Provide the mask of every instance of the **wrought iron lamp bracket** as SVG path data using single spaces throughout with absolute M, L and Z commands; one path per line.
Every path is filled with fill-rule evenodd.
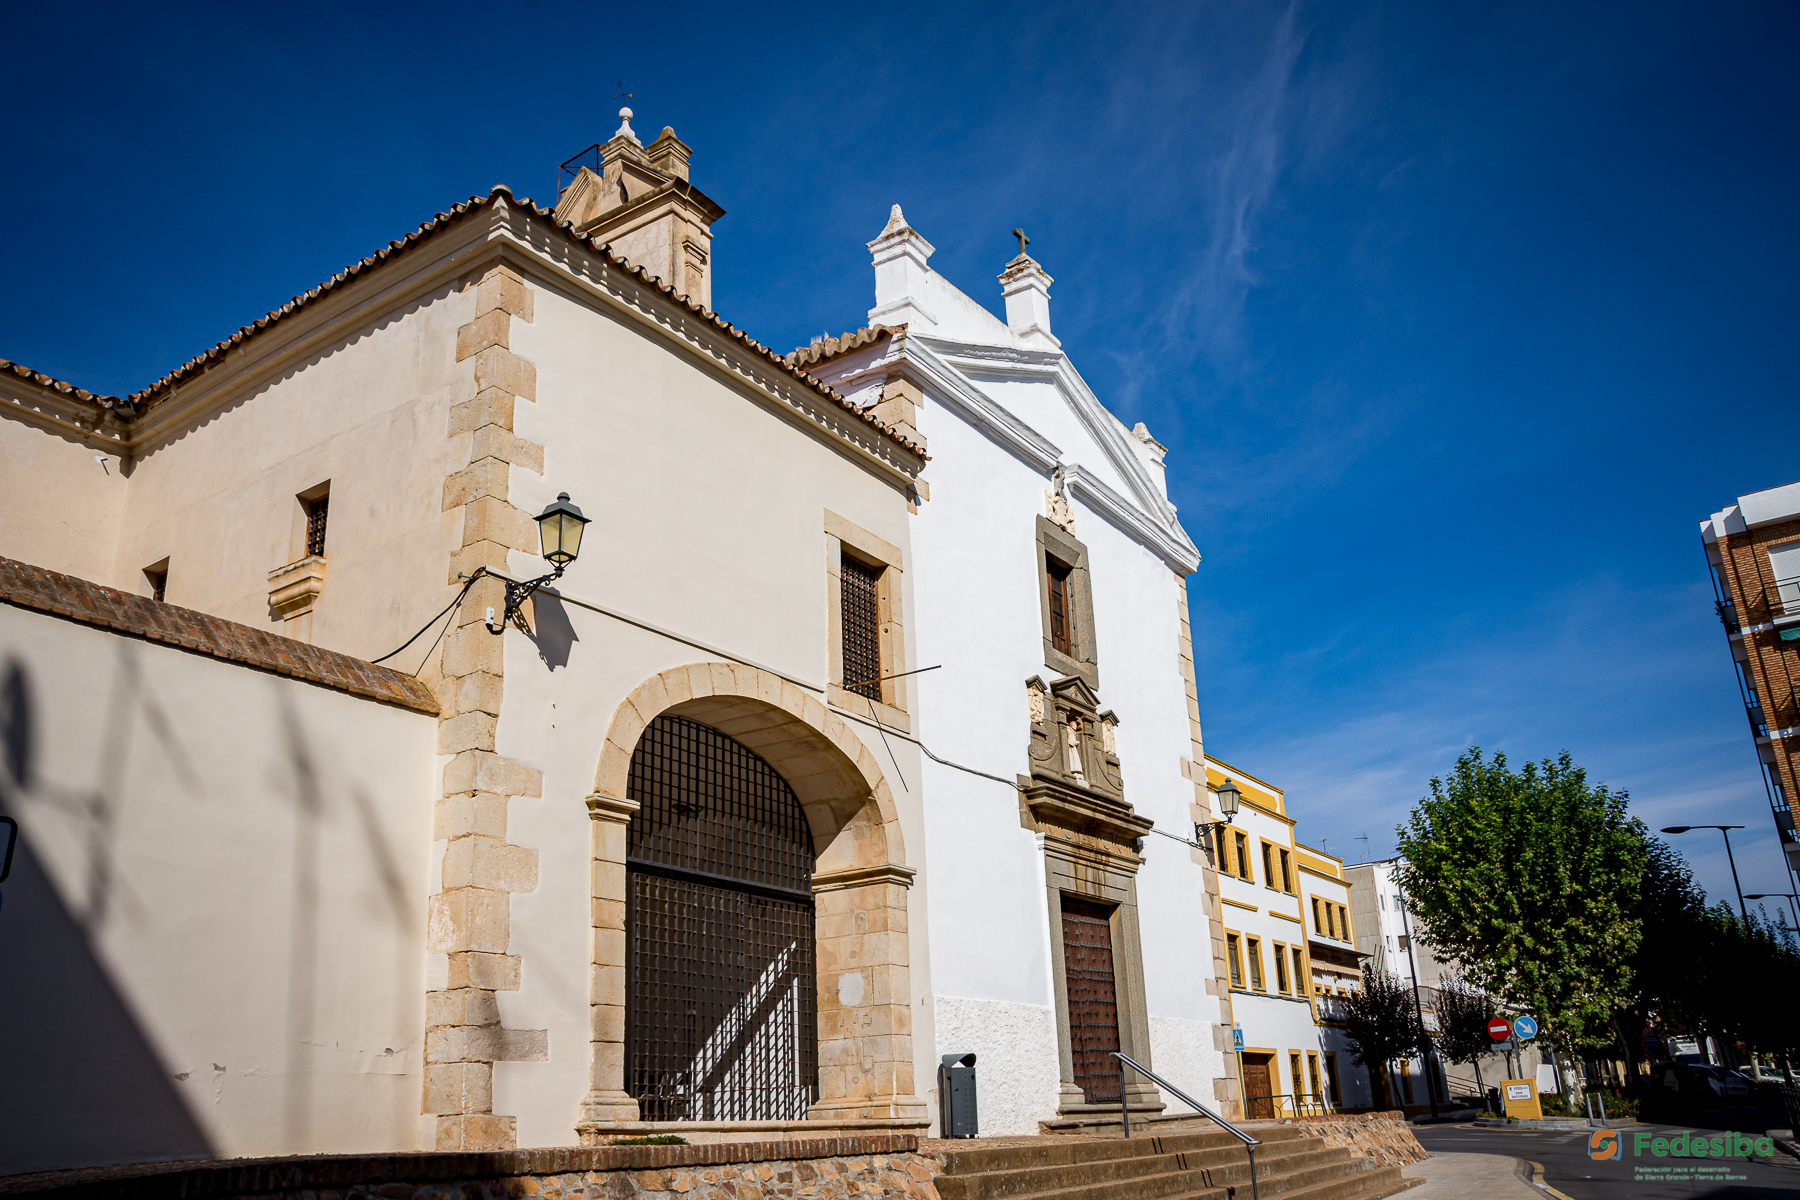
M 490 608 L 484 625 L 493 635 L 501 635 L 508 624 L 513 624 L 523 632 L 531 632 L 523 617 L 522 608 L 524 601 L 530 597 L 542 586 L 559 578 L 566 568 L 567 563 L 558 563 L 552 572 L 528 581 L 503 580 L 505 587 L 504 611 L 500 619 L 496 621 Z

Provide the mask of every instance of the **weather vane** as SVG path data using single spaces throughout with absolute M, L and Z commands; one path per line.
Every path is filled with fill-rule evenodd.
M 624 90 L 623 80 L 619 80 L 615 83 L 622 89 L 620 93 L 615 94 L 615 98 L 624 100 L 628 100 L 632 98 L 634 94 L 633 92 Z

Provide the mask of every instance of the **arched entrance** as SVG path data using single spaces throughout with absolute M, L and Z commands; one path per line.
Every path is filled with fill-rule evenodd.
M 671 879 L 670 863 L 655 858 L 633 832 L 645 808 L 633 776 L 640 746 L 661 717 L 678 717 L 721 736 L 770 770 L 797 801 L 814 856 L 808 882 L 791 890 L 811 895 L 816 1100 L 802 1115 L 820 1128 L 922 1132 L 929 1122 L 926 1106 L 914 1092 L 908 913 L 913 870 L 908 867 L 894 797 L 879 765 L 850 722 L 826 708 L 818 697 L 770 672 L 736 663 L 707 662 L 668 669 L 640 683 L 613 713 L 587 805 L 593 819 L 591 1024 L 590 1083 L 576 1128 L 583 1145 L 602 1145 L 624 1126 L 643 1133 L 643 1121 L 705 1121 L 716 1129 L 753 1120 L 733 1115 L 706 1117 L 697 1081 L 714 1078 L 713 1094 L 732 1077 L 692 1067 L 709 1043 L 698 1037 L 685 1061 L 681 1049 L 667 1051 L 660 1067 L 633 1025 L 640 1005 L 631 1000 L 637 923 L 632 896 L 636 876 Z M 719 853 L 741 856 L 732 873 L 688 865 L 686 879 L 737 894 L 776 898 L 798 875 L 773 873 L 743 860 L 767 852 L 770 825 L 733 825 L 734 844 Z M 786 970 L 778 961 L 786 939 L 760 970 L 714 1012 L 739 1011 L 744 1031 L 767 1024 L 757 1013 L 771 992 L 757 988 Z M 678 1106 L 674 1083 L 658 1092 L 656 1069 L 685 1078 Z M 671 828 L 652 813 L 643 831 Z M 635 1073 L 641 1060 L 650 1074 L 628 1077 L 628 1059 Z M 712 1029 L 730 1027 L 731 1019 L 720 1015 Z M 715 1093 L 713 1112 L 729 1097 Z M 699 1027 L 715 1018 L 693 1014 Z
M 638 1101 L 641 1119 L 655 1121 L 802 1120 L 818 1098 L 817 1035 L 812 838 L 801 803 L 785 780 L 747 747 L 698 721 L 666 713 L 647 724 L 632 754 L 627 796 L 639 806 L 627 829 L 627 968 L 625 1090 Z

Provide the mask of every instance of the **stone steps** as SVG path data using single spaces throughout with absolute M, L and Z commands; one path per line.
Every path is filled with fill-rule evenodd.
M 1252 1191 L 1248 1156 L 1243 1145 L 1225 1131 L 1173 1131 L 1167 1134 L 1140 1138 L 1047 1137 L 1017 1144 L 960 1150 L 949 1146 L 938 1152 L 942 1170 L 934 1181 L 941 1200 L 1249 1200 Z M 1379 1200 L 1410 1188 L 1420 1181 L 1403 1179 L 1399 1166 L 1368 1168 L 1367 1161 L 1286 1126 L 1264 1126 L 1253 1131 L 1262 1141 L 1256 1154 L 1257 1194 L 1291 1200 Z

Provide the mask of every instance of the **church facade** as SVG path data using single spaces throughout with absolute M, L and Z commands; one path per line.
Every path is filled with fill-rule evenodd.
M 1194 823 L 1210 819 L 1183 580 L 1199 559 L 1167 500 L 1162 446 L 1107 414 L 1049 333 L 1048 276 L 1022 252 L 1004 274 L 1005 323 L 928 270 L 929 245 L 897 213 L 873 245 L 878 301 L 863 332 L 781 356 L 709 309 L 714 202 L 689 181 L 687 148 L 668 130 L 645 147 L 627 117 L 548 210 L 500 188 L 450 209 L 130 397 L 99 397 L 9 362 L 0 367 L 0 641 L 10 756 L 0 795 L 31 869 L 0 908 L 10 962 L 84 961 L 115 1024 L 186 1129 L 81 1120 L 107 1102 L 106 1041 L 49 992 L 13 989 L 0 1012 L 59 1048 L 58 1089 L 6 1099 L 63 1140 L 7 1152 L 11 1171 L 151 1158 L 566 1145 L 677 1127 L 693 1140 L 932 1129 L 938 1056 L 979 1054 L 984 1133 L 1116 1115 L 1122 1085 L 1136 1108 L 1179 1109 L 1146 1079 L 1118 1071 L 1114 1049 L 1235 1112 L 1216 876 Z M 79 715 L 127 692 L 153 720 L 157 756 L 200 770 L 103 771 Z M 552 571 L 536 519 L 574 508 L 584 520 L 577 554 Z M 209 818 L 199 795 L 238 794 L 235 824 Z M 106 882 L 157 904 L 94 906 Z M 204 865 L 248 856 L 261 868 L 216 876 Z M 186 712 L 228 741 L 183 728 Z
M 1209 811 L 1184 581 L 1200 559 L 1168 499 L 1164 450 L 1141 425 L 1128 430 L 1097 399 L 1051 331 L 1049 274 L 1021 249 L 999 276 L 1004 321 L 928 266 L 933 248 L 896 206 L 870 249 L 876 294 L 864 328 L 799 350 L 791 358 L 870 411 L 931 443 L 928 499 L 912 520 L 918 658 L 935 669 L 919 677 L 926 819 L 933 1025 L 939 1054 L 978 1054 L 984 1132 L 1035 1132 L 1042 1121 L 1078 1121 L 1116 1110 L 1123 1087 L 1134 1111 L 1184 1107 L 1111 1057 L 1118 1049 L 1203 1102 L 1235 1105 L 1215 868 L 1195 829 Z

